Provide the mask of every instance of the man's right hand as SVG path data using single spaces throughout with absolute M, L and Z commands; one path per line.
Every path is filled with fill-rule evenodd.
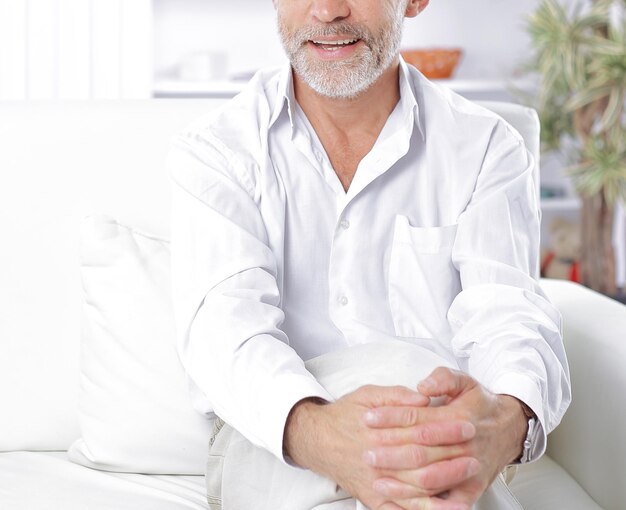
M 409 441 L 406 446 L 416 452 L 411 465 L 387 466 L 385 470 L 372 468 L 367 461 L 367 453 L 398 439 L 385 433 L 385 429 L 372 429 L 366 425 L 365 416 L 371 408 L 392 406 L 417 408 L 429 405 L 429 398 L 402 386 L 390 387 L 364 386 L 332 403 L 325 404 L 314 399 L 305 399 L 294 406 L 287 421 L 284 438 L 285 452 L 296 464 L 333 480 L 347 492 L 372 510 L 403 510 L 410 509 L 447 510 L 466 510 L 467 506 L 438 497 L 427 490 L 419 490 L 423 494 L 399 506 L 374 490 L 374 481 L 384 476 L 392 477 L 395 471 L 415 470 L 415 487 L 420 488 L 420 469 L 432 463 L 450 459 L 450 488 L 470 477 L 473 460 L 447 448 L 426 446 L 424 439 L 428 437 L 428 424 L 416 427 L 410 432 L 415 435 L 415 442 Z M 461 422 L 445 424 L 453 438 L 458 445 L 472 438 Z

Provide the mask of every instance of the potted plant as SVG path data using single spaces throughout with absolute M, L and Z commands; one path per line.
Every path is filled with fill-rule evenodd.
M 626 0 L 582 0 L 575 1 L 543 0 L 539 7 L 529 18 L 528 27 L 534 50 L 530 70 L 539 76 L 539 88 L 532 105 L 538 110 L 542 128 L 542 145 L 545 150 L 568 150 L 568 159 L 574 163 L 568 170 L 582 201 L 581 218 L 581 280 L 585 285 L 609 295 L 616 295 L 615 268 L 616 264 L 613 246 L 613 225 L 617 200 L 626 203 L 626 119 L 625 115 L 626 87 L 626 20 L 623 14 L 626 7 Z

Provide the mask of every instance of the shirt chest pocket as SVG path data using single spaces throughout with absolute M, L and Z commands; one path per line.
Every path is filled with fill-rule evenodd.
M 446 316 L 451 303 L 460 290 L 460 281 L 458 272 L 452 264 L 451 256 L 457 229 L 457 225 L 438 227 L 412 227 L 407 216 L 396 215 L 393 238 L 390 256 L 388 279 L 389 302 L 396 335 L 402 337 L 429 338 L 443 340 L 449 336 L 450 330 Z

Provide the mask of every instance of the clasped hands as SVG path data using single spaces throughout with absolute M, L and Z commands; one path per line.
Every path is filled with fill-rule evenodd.
M 519 456 L 526 431 L 526 422 L 520 401 L 511 396 L 493 394 L 464 372 L 439 367 L 413 391 L 404 387 L 364 386 L 329 405 L 307 400 L 296 405 L 290 414 L 285 431 L 285 450 L 296 464 L 332 479 L 347 492 L 372 510 L 469 510 L 504 467 Z M 442 405 L 435 407 L 429 405 L 432 397 L 442 397 Z

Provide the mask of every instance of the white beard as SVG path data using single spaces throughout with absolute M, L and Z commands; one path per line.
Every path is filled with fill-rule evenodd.
M 354 98 L 369 88 L 389 67 L 398 54 L 401 41 L 404 16 L 404 9 L 396 8 L 389 11 L 388 22 L 383 25 L 377 36 L 373 35 L 369 29 L 363 25 L 344 22 L 339 22 L 323 26 L 306 26 L 294 31 L 288 28 L 279 14 L 278 19 L 278 27 L 282 43 L 295 71 L 301 79 L 320 95 L 332 98 Z M 307 46 L 308 41 L 336 35 L 362 40 L 361 49 L 349 59 L 338 61 L 325 61 L 317 59 L 312 55 Z

